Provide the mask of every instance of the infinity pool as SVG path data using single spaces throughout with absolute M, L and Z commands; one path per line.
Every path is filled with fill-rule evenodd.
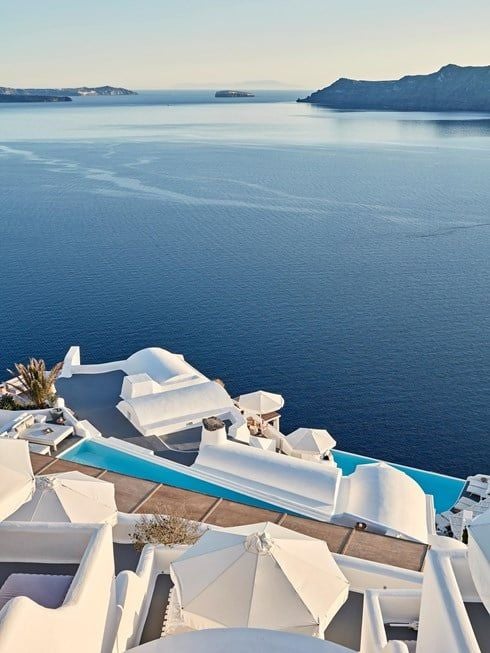
M 259 507 L 275 510 L 283 510 L 278 507 L 252 498 L 248 496 L 196 478 L 172 469 L 165 468 L 150 459 L 145 460 L 125 452 L 114 449 L 92 440 L 81 443 L 61 456 L 64 459 L 105 469 L 123 474 L 195 491 Z M 401 465 L 393 464 L 393 466 L 406 473 L 420 485 L 426 494 L 433 494 L 437 513 L 450 508 L 458 498 L 464 486 L 463 480 Z M 334 458 L 344 475 L 351 474 L 358 465 L 379 462 L 375 459 L 341 451 L 334 451 Z

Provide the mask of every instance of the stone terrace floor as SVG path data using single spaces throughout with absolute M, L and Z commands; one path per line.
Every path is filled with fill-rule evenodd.
M 35 474 L 47 474 L 77 470 L 98 478 L 102 478 L 114 484 L 116 501 L 119 511 L 130 513 L 150 513 L 165 512 L 165 508 L 185 509 L 186 516 L 192 519 L 213 525 L 229 527 L 267 521 L 273 522 L 301 533 L 326 541 L 332 552 L 351 556 L 415 571 L 422 571 L 428 547 L 423 544 L 309 519 L 255 507 L 163 484 L 127 476 L 101 469 L 43 455 L 31 453 L 31 462 Z

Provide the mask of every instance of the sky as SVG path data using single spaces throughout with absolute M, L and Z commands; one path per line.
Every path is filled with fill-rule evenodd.
M 448 63 L 464 65 L 490 65 L 490 0 L 304 0 L 0 0 L 0 86 L 31 87 L 50 87 L 111 84 L 137 89 L 239 86 L 270 86 L 275 82 L 294 88 L 312 90 L 327 85 L 339 77 L 362 79 L 391 79 L 407 74 L 431 72 Z

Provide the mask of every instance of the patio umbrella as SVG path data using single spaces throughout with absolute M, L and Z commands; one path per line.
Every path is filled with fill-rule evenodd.
M 490 612 L 490 508 L 474 519 L 468 526 L 468 560 L 474 583 L 478 591 L 480 597 L 488 612 Z
M 244 627 L 282 630 L 320 636 L 331 620 L 348 597 L 348 582 L 338 567 L 326 543 L 271 523 L 261 523 L 221 531 L 209 530 L 198 541 L 170 566 L 185 623 L 193 629 L 229 627 Z
M 325 641 L 296 634 L 259 629 L 242 628 L 238 629 L 220 629 L 196 631 L 182 633 L 177 636 L 163 637 L 129 649 L 128 653 L 251 653 L 252 651 L 274 653 L 353 653 L 352 649 L 340 645 L 330 641 Z
M 309 453 L 322 454 L 336 446 L 336 442 L 332 436 L 325 429 L 302 428 L 298 428 L 287 436 L 287 441 L 295 450 Z
M 284 406 L 284 399 L 281 395 L 268 392 L 261 390 L 259 390 L 254 392 L 242 395 L 238 399 L 238 403 L 241 409 L 253 412 L 259 415 L 265 414 L 279 410 Z
M 19 508 L 22 504 L 30 499 L 34 490 L 34 477 L 29 454 L 28 444 L 26 441 L 1 437 L 0 442 L 0 520 L 4 519 L 10 515 Z
M 114 484 L 98 479 L 76 471 L 68 472 L 37 477 L 35 491 L 30 501 L 22 506 L 10 517 L 8 521 L 28 521 L 90 523 L 106 523 L 115 524 L 117 520 L 117 509 L 114 497 Z

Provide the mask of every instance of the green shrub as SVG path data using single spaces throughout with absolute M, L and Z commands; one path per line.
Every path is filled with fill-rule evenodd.
M 0 395 L 0 409 L 7 410 L 18 410 L 19 405 L 12 395 L 8 394 Z
M 0 396 L 0 409 L 7 410 L 17 411 L 36 410 L 37 406 L 32 403 L 22 403 L 16 400 L 15 397 L 9 394 Z

